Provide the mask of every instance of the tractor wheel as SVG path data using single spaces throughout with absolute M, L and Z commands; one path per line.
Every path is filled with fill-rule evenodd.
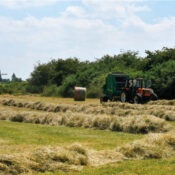
M 141 102 L 140 98 L 136 95 L 134 98 L 133 102 L 135 103 L 133 104 L 139 104 Z
M 108 97 L 106 96 L 102 96 L 104 97 L 100 97 L 100 103 L 107 102 L 108 101 Z
M 122 92 L 120 98 L 121 102 L 124 103 L 127 101 L 127 96 L 125 92 Z

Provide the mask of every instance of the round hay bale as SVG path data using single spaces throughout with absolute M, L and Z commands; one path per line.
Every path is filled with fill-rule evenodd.
M 80 87 L 75 87 L 74 94 L 74 100 L 77 101 L 85 101 L 86 97 L 86 88 Z

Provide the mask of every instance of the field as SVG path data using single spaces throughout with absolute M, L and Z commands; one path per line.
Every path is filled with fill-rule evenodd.
M 54 175 L 70 174 L 77 175 L 103 175 L 107 174 L 120 175 L 133 175 L 137 174 L 144 175 L 151 175 L 173 175 L 175 171 L 175 101 L 162 100 L 142 105 L 115 103 L 99 104 L 99 99 L 89 99 L 85 102 L 74 102 L 73 99 L 65 98 L 49 98 L 37 96 L 21 96 L 1 95 L 0 101 L 0 174 L 23 174 Z

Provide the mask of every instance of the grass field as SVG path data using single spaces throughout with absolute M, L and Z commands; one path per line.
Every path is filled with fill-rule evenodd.
M 19 99 L 20 100 L 29 100 L 30 98 L 30 101 L 34 102 L 38 101 L 43 102 L 48 102 L 54 104 L 62 103 L 71 104 L 94 104 L 99 103 L 99 99 L 88 99 L 85 101 L 79 101 L 75 102 L 73 98 L 66 98 L 50 97 L 42 97 L 39 95 L 20 95 L 14 96 L 10 95 L 6 94 L 8 95 L 1 95 L 1 98 Z
M 136 140 L 140 140 L 146 137 L 146 135 L 142 133 L 138 134 L 134 134 L 129 132 L 111 131 L 108 129 L 98 129 L 98 127 L 87 128 L 72 126 L 67 127 L 63 125 L 58 125 L 52 126 L 48 124 L 38 124 L 18 122 L 13 122 L 8 119 L 7 121 L 1 120 L 0 123 L 0 174 L 20 174 L 19 172 L 23 174 L 55 175 L 69 174 L 72 175 L 102 175 L 106 174 L 117 175 L 165 175 L 163 174 L 174 175 L 175 169 L 175 154 L 173 154 L 175 150 L 175 144 L 172 140 L 174 137 L 170 138 L 172 148 L 172 155 L 169 155 L 164 158 L 154 158 L 149 157 L 144 160 L 130 159 L 123 159 L 112 162 L 109 161 L 110 157 L 106 158 L 108 163 L 100 164 L 95 166 L 91 163 L 84 166 L 80 166 L 74 163 L 66 162 L 66 166 L 72 166 L 74 168 L 63 170 L 62 168 L 52 169 L 48 169 L 49 173 L 47 171 L 48 161 L 44 169 L 32 171 L 27 172 L 21 170 L 21 165 L 19 171 L 17 167 L 18 164 L 11 158 L 17 158 L 22 165 L 23 163 L 23 156 L 30 157 L 36 149 L 68 147 L 72 144 L 77 143 L 82 145 L 83 149 L 88 150 L 88 157 L 91 154 L 97 155 L 99 161 L 103 162 L 108 153 L 115 154 L 118 147 L 128 144 Z M 56 105 L 58 103 L 72 105 L 77 104 L 72 99 L 50 98 L 35 96 L 15 96 L 5 95 L 0 97 L 2 99 L 10 99 L 19 100 L 27 102 L 35 102 L 39 101 L 43 103 L 48 103 Z M 35 113 L 35 115 L 44 115 L 47 111 L 15 106 L 7 106 L 0 104 L 0 113 L 5 111 L 7 114 L 11 115 L 14 113 L 28 112 L 29 113 Z M 79 105 L 91 105 L 95 105 L 91 110 L 92 114 L 88 111 L 89 115 L 95 116 L 94 111 L 95 109 L 99 108 L 99 104 L 98 99 L 90 99 L 86 102 L 78 102 Z M 173 105 L 166 105 L 165 107 L 169 115 L 174 115 L 173 111 L 174 107 Z M 175 128 L 175 121 L 164 121 L 171 126 L 173 131 Z M 133 115 L 137 117 L 136 109 L 132 109 L 134 112 L 129 115 Z M 49 160 L 53 166 L 57 166 L 53 160 Z M 109 104 L 109 106 L 103 110 L 112 110 L 108 107 L 112 104 Z M 120 109 L 114 105 L 113 109 L 119 110 Z M 54 112 L 50 112 L 53 116 L 58 114 Z M 141 109 L 143 113 L 143 107 L 137 107 Z M 12 171 L 12 169 L 17 169 L 17 171 Z M 128 107 L 137 108 L 134 106 L 130 106 Z M 156 106 L 159 109 L 160 104 Z M 28 168 L 28 162 L 25 166 Z M 111 154 L 111 159 L 114 158 Z M 121 109 L 125 111 L 127 109 Z M 147 106 L 142 105 L 146 108 Z M 64 164 L 61 164 L 62 167 Z
M 6 141 L 2 144 L 7 145 L 15 146 L 30 145 L 36 146 L 39 145 L 57 145 L 59 146 L 69 144 L 76 142 L 78 142 L 85 146 L 98 150 L 109 149 L 115 149 L 116 147 L 134 140 L 139 139 L 143 137 L 144 136 L 140 135 L 118 132 L 112 132 L 105 130 L 86 129 L 82 128 L 73 128 L 61 126 L 62 127 L 52 126 L 39 125 L 33 124 L 8 122 L 4 121 L 0 121 L 1 130 L 0 133 L 0 139 Z M 4 151 L 1 148 L 0 152 Z
M 1 121 L 0 123 L 1 129 L 0 133 L 1 145 L 0 153 L 4 153 L 8 154 L 16 152 L 27 151 L 25 150 L 32 149 L 40 145 L 62 145 L 69 144 L 74 142 L 78 142 L 89 147 L 97 150 L 106 149 L 114 149 L 118 146 L 125 143 L 129 142 L 133 140 L 142 138 L 144 136 L 131 134 L 118 133 L 107 131 L 102 131 L 80 128 L 57 127 L 53 126 L 46 126 L 31 124 L 19 123 L 15 123 L 11 122 Z M 96 168 L 88 167 L 84 168 L 81 172 L 69 172 L 41 173 L 37 174 L 44 175 L 60 175 L 65 174 L 86 175 L 90 175 L 97 174 L 95 175 L 110 174 L 120 175 L 133 174 L 142 174 L 148 175 L 153 174 L 157 175 L 174 174 L 175 170 L 175 156 L 168 159 L 162 160 L 158 160 L 154 159 L 148 160 L 128 161 L 116 163 L 116 164 L 101 166 Z

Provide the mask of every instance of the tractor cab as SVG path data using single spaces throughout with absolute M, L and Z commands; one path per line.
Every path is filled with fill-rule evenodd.
M 128 88 L 134 86 L 132 87 L 141 88 L 150 88 L 151 86 L 151 80 L 146 81 L 142 78 L 138 78 L 136 79 L 131 79 L 126 81 L 125 87 L 127 88 L 128 86 Z
M 129 101 L 127 102 L 135 103 L 139 103 L 148 102 L 146 101 L 157 99 L 157 95 L 154 93 L 153 89 L 149 88 L 151 87 L 151 80 L 146 81 L 142 78 L 137 78 L 135 79 L 131 79 L 126 81 L 126 84 L 124 89 L 123 87 L 123 92 L 121 94 L 121 101 L 124 102 Z
M 143 88 L 145 85 L 143 78 L 138 78 L 132 81 L 135 83 L 132 85 L 136 85 L 134 86 L 138 88 Z

